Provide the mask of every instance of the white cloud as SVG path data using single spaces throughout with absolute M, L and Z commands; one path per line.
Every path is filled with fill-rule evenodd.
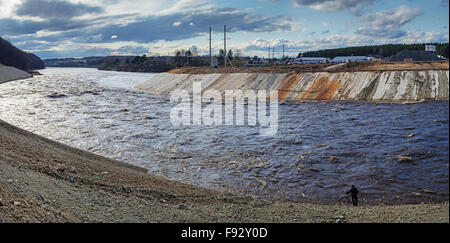
M 180 26 L 182 23 L 181 21 L 176 21 L 178 22 L 174 22 L 172 25 L 176 27 Z
M 439 42 L 449 42 L 449 34 L 435 31 L 428 32 L 414 31 L 407 31 L 404 37 L 398 38 L 391 38 L 387 37 L 377 38 L 367 38 L 366 36 L 357 34 L 336 34 L 325 37 L 309 40 L 291 41 L 283 39 L 274 39 L 270 40 L 262 39 L 256 39 L 252 41 L 234 45 L 230 48 L 237 48 L 243 50 L 244 55 L 248 55 L 253 56 L 253 55 L 266 56 L 268 51 L 268 46 L 275 46 L 279 57 L 281 54 L 281 45 L 285 44 L 285 54 L 287 55 L 296 56 L 299 52 L 303 52 L 331 48 L 337 48 L 353 46 L 378 45 L 385 44 L 405 43 L 409 44 L 416 43 Z
M 352 12 L 356 13 L 360 11 L 360 8 L 364 8 L 371 7 L 373 4 L 374 0 L 291 0 L 294 6 L 299 7 L 309 7 L 316 10 L 327 11 L 331 12 L 345 10 L 349 10 Z
M 400 6 L 394 9 L 382 11 L 361 16 L 359 19 L 364 25 L 359 29 L 358 29 L 357 33 L 368 36 L 377 37 L 390 37 L 392 38 L 406 36 L 406 32 L 400 29 L 402 26 L 411 21 L 421 14 L 421 11 L 418 9 L 412 9 L 406 6 Z

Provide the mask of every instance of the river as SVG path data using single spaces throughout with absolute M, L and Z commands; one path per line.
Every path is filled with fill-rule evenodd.
M 363 202 L 367 204 L 394 204 L 448 201 L 449 185 L 449 103 L 441 101 L 426 102 L 415 104 L 334 101 L 292 102 L 279 106 L 279 124 L 278 133 L 272 137 L 259 136 L 259 128 L 251 126 L 173 126 L 170 122 L 170 110 L 175 104 L 170 102 L 168 96 L 154 95 L 132 88 L 154 74 L 101 71 L 79 68 L 49 68 L 42 71 L 43 75 L 0 85 L 0 119 L 22 128 L 65 144 L 146 168 L 151 174 L 204 187 L 241 194 L 253 195 L 276 200 L 289 200 L 303 202 L 336 203 L 338 198 L 354 184 L 359 188 Z M 397 160 L 399 156 L 409 156 L 413 160 L 403 164 Z

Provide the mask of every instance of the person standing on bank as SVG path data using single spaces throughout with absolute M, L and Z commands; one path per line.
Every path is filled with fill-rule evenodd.
M 356 206 L 357 206 L 358 202 L 358 195 L 359 191 L 358 190 L 355 186 L 356 185 L 352 185 L 352 188 L 347 193 L 347 194 L 351 194 L 352 200 L 353 205 Z

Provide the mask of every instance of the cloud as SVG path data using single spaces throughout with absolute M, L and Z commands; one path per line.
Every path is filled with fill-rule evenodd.
M 172 25 L 175 27 L 177 27 L 181 25 L 183 23 L 180 21 L 176 21 L 178 22 L 174 22 Z
M 175 12 L 167 14 L 160 14 L 145 16 L 136 16 L 132 19 L 125 22 L 120 21 L 121 18 L 130 18 L 130 15 L 101 17 L 85 19 L 50 19 L 41 21 L 37 21 L 14 19 L 0 19 L 0 33 L 9 36 L 15 36 L 25 34 L 34 34 L 41 33 L 37 38 L 48 40 L 45 35 L 50 36 L 47 38 L 56 39 L 61 36 L 61 40 L 73 39 L 95 41 L 95 38 L 89 38 L 95 35 L 101 34 L 103 36 L 120 36 L 122 41 L 152 42 L 161 40 L 168 41 L 187 39 L 205 34 L 208 30 L 209 26 L 213 26 L 213 30 L 222 30 L 225 23 L 228 25 L 228 32 L 244 31 L 249 32 L 264 32 L 287 31 L 293 30 L 295 25 L 293 19 L 288 16 L 266 16 L 253 13 L 247 10 L 240 10 L 235 8 L 223 7 L 209 5 L 193 9 L 186 8 L 180 12 Z M 115 38 L 108 39 L 104 38 L 98 41 L 115 41 Z
M 77 16 L 81 16 L 90 13 L 100 13 L 104 10 L 102 8 L 95 6 L 91 6 L 84 4 L 76 4 L 68 2 L 62 1 L 36 0 L 27 0 L 17 8 L 16 13 L 20 16 L 26 16 L 39 17 L 47 19 L 60 18 L 69 19 Z
M 90 40 L 93 42 L 98 42 L 103 40 L 103 36 L 102 34 L 98 34 L 96 35 L 91 35 L 93 36 L 89 37 L 89 41 Z
M 21 16 L 16 16 L 0 19 L 0 33 L 5 37 L 16 42 L 23 42 L 30 39 L 44 43 L 52 43 L 60 48 L 38 52 L 47 57 L 59 51 L 66 54 L 71 50 L 76 50 L 75 46 L 66 46 L 70 43 L 81 45 L 83 51 L 91 50 L 96 54 L 118 51 L 119 46 L 113 46 L 108 44 L 122 42 L 144 44 L 156 43 L 160 41 L 169 42 L 187 39 L 204 35 L 209 31 L 209 26 L 212 26 L 213 30 L 221 32 L 225 23 L 230 33 L 237 32 L 282 32 L 295 30 L 298 23 L 289 15 L 268 16 L 255 13 L 248 9 L 239 9 L 232 7 L 226 7 L 210 4 L 209 0 L 196 1 L 192 0 L 185 0 L 175 1 L 170 7 L 154 13 L 136 14 L 119 12 L 115 15 L 110 15 L 111 6 L 123 4 L 123 1 L 111 0 L 108 5 L 104 5 L 104 9 L 82 3 L 88 3 L 84 0 L 77 4 L 70 2 L 42 0 L 26 0 L 18 5 L 15 12 Z M 88 49 L 82 44 L 98 44 L 97 47 Z M 36 50 L 31 42 L 25 47 L 30 50 Z M 101 45 L 109 48 L 97 48 Z M 108 16 L 104 14 L 107 10 Z
M 286 14 L 274 15 L 257 14 L 253 10 L 219 5 L 210 0 L 169 0 L 159 1 L 137 0 L 133 1 L 115 0 L 26 0 L 17 1 L 0 0 L 0 13 L 8 13 L 0 17 L 0 33 L 19 47 L 35 52 L 45 58 L 52 57 L 89 56 L 96 55 L 152 53 L 148 50 L 157 50 L 162 54 L 172 53 L 174 49 L 189 48 L 194 44 L 192 38 L 198 37 L 206 42 L 206 37 L 200 37 L 207 34 L 211 25 L 215 32 L 222 32 L 224 23 L 230 33 L 240 32 L 239 38 L 234 38 L 229 43 L 230 48 L 243 50 L 243 54 L 261 53 L 266 55 L 268 45 L 275 46 L 286 45 L 286 52 L 294 53 L 303 50 L 310 50 L 357 45 L 418 42 L 422 40 L 428 42 L 448 40 L 448 34 L 439 26 L 438 32 L 407 31 L 406 26 L 421 14 L 420 10 L 403 6 L 390 10 L 385 10 L 373 13 L 369 11 L 362 13 L 379 0 L 258 0 L 262 2 L 290 1 L 295 7 L 306 7 L 324 12 L 347 11 L 354 15 L 344 19 L 343 25 L 347 22 L 347 32 L 330 29 L 335 23 L 325 18 L 318 22 L 320 29 L 304 28 L 297 17 Z M 248 33 L 265 33 L 261 36 L 272 33 L 281 37 L 286 35 L 278 32 L 293 32 L 299 35 L 300 40 L 292 41 L 281 39 L 268 40 L 258 39 L 249 43 L 238 39 Z M 200 53 L 207 53 L 207 44 L 198 43 Z M 216 50 L 222 48 L 219 38 L 215 39 Z M 448 6 L 448 0 L 441 3 Z M 275 4 L 267 4 L 270 8 Z M 440 5 L 440 0 L 434 5 Z
M 364 15 L 359 17 L 360 22 L 364 25 L 358 29 L 357 34 L 373 37 L 378 37 L 398 38 L 406 35 L 407 33 L 400 28 L 410 22 L 418 16 L 421 15 L 421 11 L 418 9 L 412 9 L 406 6 L 400 6 L 394 9 L 383 11 L 378 12 Z
M 35 34 L 39 31 L 46 31 L 50 32 L 55 31 L 69 31 L 74 29 L 78 29 L 90 26 L 89 22 L 85 21 L 79 21 L 63 19 L 58 19 L 38 21 L 24 20 L 20 20 L 9 18 L 0 19 L 0 31 L 3 35 L 12 36 L 30 34 Z
M 149 53 L 149 49 L 143 46 L 123 46 L 119 48 L 114 52 L 111 54 L 116 55 L 140 55 Z
M 374 0 L 291 0 L 295 7 L 309 7 L 316 10 L 327 11 L 332 12 L 344 10 L 349 10 L 355 13 L 359 13 L 360 8 L 364 8 L 373 5 Z
M 84 33 L 91 35 L 100 33 L 104 36 L 119 35 L 122 41 L 134 41 L 144 43 L 153 42 L 161 40 L 168 41 L 182 40 L 203 35 L 209 31 L 209 26 L 213 26 L 213 30 L 222 31 L 224 23 L 228 26 L 227 30 L 230 32 L 244 31 L 249 32 L 263 32 L 290 31 L 294 29 L 293 18 L 286 16 L 267 16 L 255 14 L 247 11 L 224 7 L 214 7 L 210 7 L 189 11 L 164 15 L 153 15 L 146 17 L 140 17 L 134 22 L 125 25 L 121 24 L 110 24 L 96 28 L 92 27 Z
M 75 45 L 76 46 L 71 46 L 67 47 L 64 49 L 56 49 L 58 50 L 48 49 L 38 50 L 33 53 L 41 57 L 50 58 L 55 58 L 78 57 L 101 56 L 106 56 L 111 54 L 114 50 L 108 48 L 90 47 L 77 46 Z
M 281 50 L 281 45 L 285 44 L 285 54 L 288 55 L 295 56 L 300 52 L 332 48 L 337 48 L 354 46 L 377 45 L 391 43 L 393 44 L 398 43 L 419 43 L 442 42 L 449 42 L 449 34 L 447 33 L 433 31 L 431 32 L 411 31 L 407 31 L 403 37 L 399 38 L 390 38 L 386 37 L 378 38 L 367 38 L 366 36 L 355 34 L 336 34 L 325 37 L 308 40 L 292 41 L 281 39 L 265 40 L 267 39 L 259 39 L 249 42 L 243 43 L 239 46 L 231 47 L 241 49 L 245 52 L 263 56 L 267 55 L 269 45 L 276 47 L 276 51 L 279 55 Z

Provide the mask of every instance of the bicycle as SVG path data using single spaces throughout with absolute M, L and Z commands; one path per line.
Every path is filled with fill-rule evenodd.
M 351 196 L 347 195 L 344 195 L 346 196 L 341 196 L 343 197 L 339 198 L 338 202 L 340 206 L 345 206 L 352 205 L 352 201 Z
M 338 204 L 341 206 L 346 206 L 353 205 L 353 203 L 351 195 L 345 195 L 338 199 Z M 358 206 L 364 205 L 365 203 L 365 199 L 360 197 L 358 197 Z

